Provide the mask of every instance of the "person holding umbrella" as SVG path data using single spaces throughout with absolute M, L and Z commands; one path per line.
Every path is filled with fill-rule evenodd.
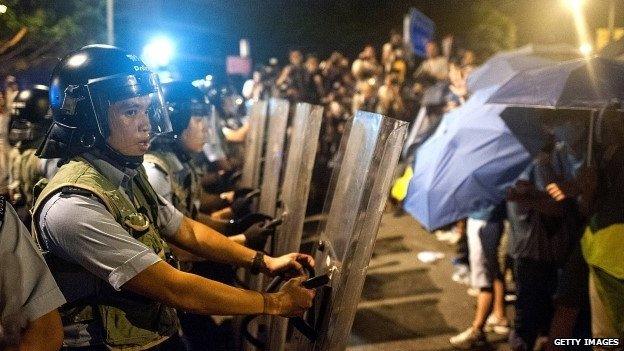
M 596 124 L 596 142 L 593 154 L 594 163 L 582 169 L 574 180 L 568 182 L 552 183 L 547 186 L 548 194 L 557 201 L 562 201 L 572 197 L 579 197 L 581 208 L 590 218 L 581 241 L 583 255 L 590 268 L 589 286 L 593 336 L 603 338 L 624 338 L 624 264 L 619 256 L 624 249 L 624 237 L 621 232 L 624 227 L 624 120 L 618 109 L 620 105 L 611 105 L 601 111 Z

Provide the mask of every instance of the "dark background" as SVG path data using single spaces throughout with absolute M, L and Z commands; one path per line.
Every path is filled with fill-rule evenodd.
M 323 60 L 335 49 L 354 59 L 365 44 L 373 44 L 379 52 L 382 44 L 387 40 L 392 29 L 402 30 L 403 16 L 414 6 L 435 21 L 438 37 L 451 32 L 461 41 L 469 28 L 480 22 L 471 8 L 480 3 L 488 4 L 510 20 L 516 27 L 516 46 L 527 44 L 568 43 L 578 47 L 576 31 L 571 13 L 562 0 L 440 0 L 418 1 L 363 1 L 359 0 L 313 1 L 258 0 L 242 1 L 189 0 L 115 0 L 115 44 L 138 54 L 149 40 L 157 35 L 165 35 L 175 42 L 176 50 L 172 65 L 183 79 L 197 79 L 211 73 L 222 80 L 225 76 L 225 56 L 238 54 L 238 43 L 241 38 L 249 39 L 253 64 L 266 63 L 269 57 L 277 57 L 281 65 L 285 63 L 288 51 L 293 48 L 302 49 L 304 53 L 315 53 Z M 585 0 L 584 11 L 593 39 L 596 27 L 607 27 L 608 0 Z M 97 7 L 96 21 L 92 20 L 80 31 L 93 31 L 100 38 L 106 38 L 104 25 L 106 0 L 84 0 L 81 6 Z M 79 40 L 55 55 L 61 58 L 64 53 L 90 43 Z M 616 27 L 623 24 L 621 20 L 623 0 L 616 0 Z M 48 74 L 41 73 L 51 67 L 41 66 L 33 77 L 47 77 L 33 80 L 47 80 Z M 34 6 L 50 0 L 22 0 Z M 47 6 L 56 9 L 59 3 Z

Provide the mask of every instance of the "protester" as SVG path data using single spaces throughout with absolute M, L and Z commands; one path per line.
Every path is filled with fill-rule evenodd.
M 505 202 L 472 214 L 467 220 L 467 234 L 472 286 L 479 290 L 477 298 L 477 307 L 472 325 L 465 331 L 449 339 L 453 346 L 464 349 L 472 349 L 479 346 L 484 346 L 486 341 L 485 331 L 492 331 L 498 334 L 507 335 L 509 331 L 509 323 L 506 317 L 504 302 L 504 295 L 505 291 L 503 275 L 499 263 L 498 255 L 500 243 L 504 228 L 503 221 L 506 217 Z
M 624 212 L 624 193 L 622 176 L 624 172 L 624 124 L 617 105 L 612 105 L 602 111 L 597 126 L 597 144 L 592 155 L 593 162 L 581 170 L 574 180 L 566 182 L 554 182 L 548 186 L 548 192 L 556 201 L 562 201 L 579 196 L 579 207 L 590 218 L 581 241 L 583 255 L 590 268 L 589 291 L 592 320 L 592 332 L 594 337 L 611 338 L 624 338 L 624 303 L 624 269 L 619 254 L 624 248 L 624 243 L 620 229 L 624 220 L 622 216 Z

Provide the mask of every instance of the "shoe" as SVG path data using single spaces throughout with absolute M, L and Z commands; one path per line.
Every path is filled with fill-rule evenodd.
M 507 292 L 504 297 L 505 302 L 510 303 L 515 303 L 517 299 L 517 296 L 515 292 Z
M 438 241 L 440 241 L 445 242 L 451 245 L 455 245 L 460 239 L 461 238 L 461 234 L 454 231 L 453 230 L 447 231 L 437 230 L 434 235 Z
M 454 272 L 451 277 L 453 281 L 461 284 L 470 285 L 470 271 L 468 266 L 464 264 L 456 264 L 455 267 Z
M 467 294 L 472 297 L 477 297 L 479 295 L 480 291 L 480 289 L 475 288 L 471 287 L 466 290 Z
M 490 315 L 487 319 L 484 328 L 484 332 L 493 332 L 499 335 L 503 335 L 508 336 L 510 331 L 509 322 L 505 319 L 500 319 L 493 315 Z
M 449 341 L 454 347 L 461 349 L 469 350 L 482 347 L 486 345 L 487 341 L 486 337 L 484 332 L 480 330 L 474 330 L 471 326 L 468 329 L 461 333 L 457 335 L 450 338 Z

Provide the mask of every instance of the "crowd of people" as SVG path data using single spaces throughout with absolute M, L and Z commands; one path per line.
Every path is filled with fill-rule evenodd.
M 314 264 L 310 256 L 298 253 L 273 258 L 261 252 L 273 229 L 270 218 L 250 212 L 253 189 L 236 189 L 236 160 L 211 142 L 215 118 L 203 92 L 186 82 L 158 85 L 138 58 L 114 47 L 88 46 L 59 61 L 50 85 L 19 89 L 13 77 L 7 77 L 0 101 L 0 177 L 0 226 L 2 230 L 0 279 L 15 285 L 0 286 L 0 298 L 8 300 L 1 312 L 0 349 L 13 350 L 20 344 L 36 349 L 92 349 L 125 348 L 169 350 L 203 349 L 218 337 L 214 322 L 203 315 L 224 314 L 252 314 L 299 315 L 312 303 L 313 291 L 301 287 L 303 266 Z M 592 164 L 587 163 L 586 123 L 568 120 L 542 126 L 550 139 L 500 204 L 476 212 L 435 235 L 457 246 L 455 282 L 470 284 L 477 299 L 475 317 L 468 329 L 449 339 L 454 347 L 469 349 L 484 346 L 489 332 L 508 336 L 512 350 L 558 349 L 552 338 L 624 337 L 624 294 L 621 228 L 624 219 L 623 158 L 624 123 L 615 105 L 603 110 Z M 272 97 L 324 105 L 324 118 L 312 187 L 310 213 L 323 204 L 324 192 L 346 124 L 359 109 L 410 122 L 417 132 L 410 133 L 402 160 L 405 166 L 415 162 L 415 151 L 433 132 L 445 113 L 461 107 L 470 96 L 466 80 L 477 64 L 473 51 L 458 47 L 452 34 L 426 44 L 426 57 L 418 62 L 398 33 L 392 33 L 378 55 L 375 46 L 367 45 L 353 62 L 337 51 L 325 60 L 292 49 L 287 66 L 280 69 L 275 61 L 256 70 L 241 92 L 250 103 Z M 235 288 L 234 265 L 271 275 L 287 272 L 294 278 L 277 293 L 266 294 Z M 506 314 L 506 296 L 515 293 L 514 321 Z M 239 145 L 244 137 L 226 135 L 225 142 Z M 117 65 L 94 65 L 103 60 Z M 170 126 L 163 116 L 171 116 Z
M 467 329 L 448 340 L 456 348 L 471 349 L 486 346 L 488 332 L 507 337 L 512 350 L 553 350 L 562 348 L 553 344 L 554 338 L 623 337 L 622 264 L 615 253 L 624 241 L 614 238 L 622 219 L 621 198 L 623 194 L 619 178 L 624 170 L 619 160 L 624 133 L 621 116 L 617 115 L 617 105 L 603 110 L 604 122 L 596 134 L 604 136 L 594 150 L 595 164 L 587 165 L 587 116 L 563 119 L 543 125 L 543 134 L 549 137 L 543 149 L 508 192 L 506 201 L 473 213 L 468 217 L 434 233 L 438 239 L 456 246 L 458 254 L 453 260 L 454 267 L 453 280 L 471 287 L 466 292 L 477 299 L 474 319 Z M 344 124 L 360 109 L 411 122 L 412 131 L 405 145 L 402 162 L 405 167 L 413 164 L 416 150 L 435 130 L 444 114 L 462 106 L 470 96 L 466 80 L 477 64 L 474 51 L 456 46 L 453 35 L 447 35 L 438 43 L 434 41 L 427 43 L 425 60 L 417 62 L 404 45 L 400 34 L 392 33 L 389 42 L 383 45 L 380 57 L 374 46 L 367 45 L 352 63 L 338 51 L 322 62 L 314 55 L 308 55 L 305 61 L 300 51 L 291 50 L 289 64 L 280 71 L 273 64 L 274 79 L 263 80 L 263 71 L 257 71 L 244 90 L 245 97 L 251 100 L 273 96 L 324 105 L 325 109 L 320 151 L 317 157 L 317 167 L 325 162 L 317 180 L 326 178 L 332 166 L 331 159 L 337 149 Z M 513 322 L 505 307 L 511 300 L 514 304 Z
M 374 45 L 366 45 L 352 63 L 343 53 L 335 51 L 327 59 L 322 60 L 314 54 L 305 55 L 299 50 L 290 51 L 287 65 L 280 69 L 275 58 L 267 65 L 257 67 L 252 76 L 243 86 L 242 93 L 248 102 L 275 97 L 287 99 L 292 102 L 306 102 L 324 106 L 324 116 L 313 181 L 316 182 L 309 205 L 311 212 L 320 212 L 326 193 L 326 182 L 334 165 L 333 158 L 337 153 L 346 124 L 358 110 L 379 113 L 389 117 L 413 123 L 424 105 L 428 108 L 419 132 L 409 140 L 410 154 L 434 131 L 443 114 L 459 106 L 467 97 L 466 78 L 476 65 L 475 52 L 458 46 L 453 35 L 446 35 L 441 42 L 431 41 L 426 44 L 424 60 L 416 57 L 406 45 L 401 34 L 393 30 L 387 43 L 383 44 L 380 56 Z M 405 164 L 409 163 L 410 155 L 404 154 Z

